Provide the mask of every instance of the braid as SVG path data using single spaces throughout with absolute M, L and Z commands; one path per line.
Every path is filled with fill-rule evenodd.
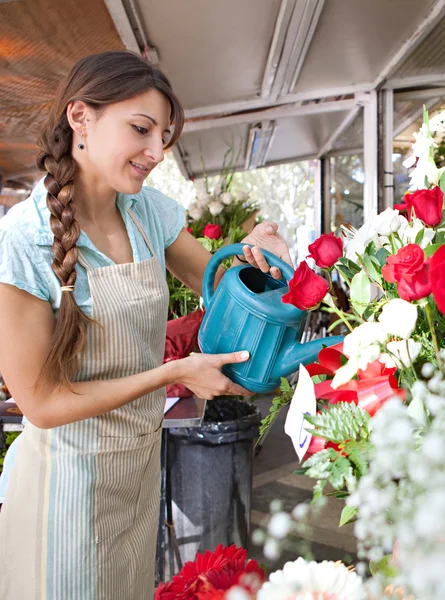
M 75 218 L 74 189 L 74 179 L 77 168 L 76 162 L 71 155 L 72 131 L 65 113 L 56 127 L 48 127 L 39 140 L 42 150 L 37 160 L 38 167 L 47 172 L 44 183 L 47 190 L 47 206 L 51 214 L 50 225 L 55 238 L 52 247 L 54 257 L 52 268 L 62 286 L 74 286 L 76 279 L 76 264 L 79 256 L 76 244 L 80 234 L 80 228 Z M 83 349 L 87 322 L 94 322 L 82 312 L 75 301 L 72 293 L 63 292 L 58 316 L 53 334 L 52 344 L 39 377 L 38 384 L 49 380 L 70 386 L 70 378 L 75 370 L 77 356 Z

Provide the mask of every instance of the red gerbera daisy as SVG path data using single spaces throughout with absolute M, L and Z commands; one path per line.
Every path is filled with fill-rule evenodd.
M 162 584 L 156 589 L 155 600 L 210 600 L 222 598 L 220 591 L 227 590 L 238 583 L 243 575 L 253 574 L 262 582 L 265 577 L 263 570 L 259 568 L 256 561 L 247 561 L 247 552 L 242 548 L 237 548 L 234 544 L 229 547 L 218 546 L 214 552 L 207 551 L 203 554 L 197 554 L 195 562 L 187 562 L 179 573 L 173 577 L 171 582 L 167 584 Z

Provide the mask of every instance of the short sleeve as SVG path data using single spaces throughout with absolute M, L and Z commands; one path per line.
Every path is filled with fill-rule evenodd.
M 180 232 L 185 225 L 186 220 L 185 213 L 185 209 L 175 200 L 152 188 L 146 188 L 149 194 L 149 202 L 152 204 L 153 208 L 159 219 L 159 226 L 162 230 L 164 241 L 164 248 L 168 248 L 177 238 Z
M 43 300 L 50 300 L 50 295 L 49 290 L 47 285 L 41 274 L 42 270 L 40 263 L 42 259 L 39 256 L 37 247 L 29 243 L 26 234 L 15 224 L 14 230 L 0 221 L 0 283 L 6 283 L 19 288 Z M 3 217 L 4 220 L 7 221 L 6 217 Z

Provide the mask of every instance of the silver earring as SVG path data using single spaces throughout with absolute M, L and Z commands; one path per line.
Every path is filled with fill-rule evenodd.
M 84 150 L 85 148 L 85 146 L 83 142 L 83 133 L 81 130 L 80 134 L 80 138 L 81 138 L 79 145 L 78 143 L 78 149 L 80 150 Z

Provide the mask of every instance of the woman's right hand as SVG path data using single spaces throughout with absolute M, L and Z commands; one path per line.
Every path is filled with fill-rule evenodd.
M 252 392 L 233 382 L 222 373 L 221 369 L 226 364 L 230 364 L 244 362 L 249 359 L 249 353 L 244 351 L 223 354 L 205 354 L 199 353 L 193 354 L 186 358 L 171 362 L 170 365 L 175 366 L 174 377 L 174 383 L 182 383 L 194 393 L 199 398 L 210 400 L 216 396 L 227 395 L 234 395 L 251 396 Z

